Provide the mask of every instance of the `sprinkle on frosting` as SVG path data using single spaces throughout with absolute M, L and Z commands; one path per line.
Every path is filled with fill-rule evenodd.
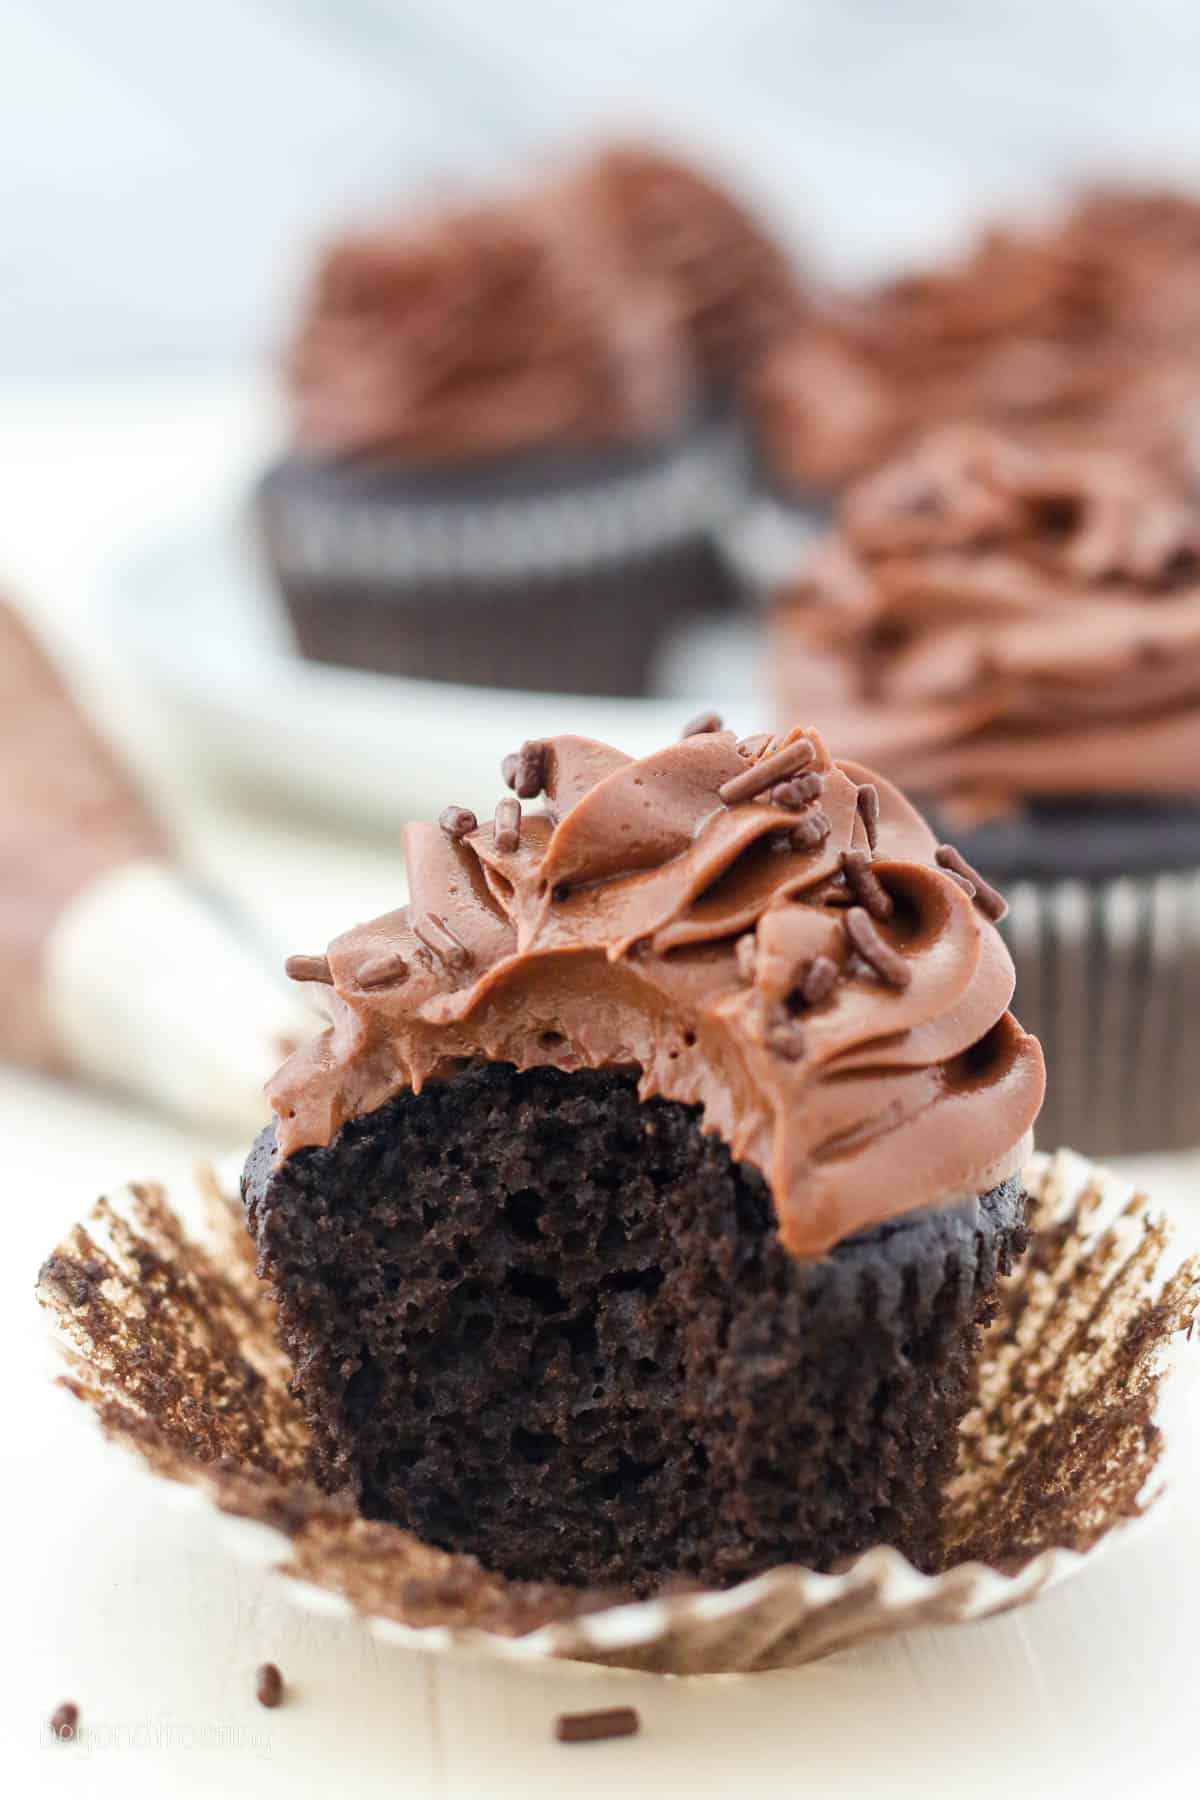
M 478 828 L 478 819 L 470 809 L 455 805 L 450 805 L 443 810 L 439 817 L 439 825 L 452 839 L 461 839 Z
M 731 803 L 721 793 L 747 766 L 731 731 L 694 735 L 639 760 L 587 739 L 565 736 L 540 742 L 543 808 L 523 814 L 516 846 L 493 821 L 460 838 L 421 823 L 405 832 L 410 904 L 337 938 L 329 949 L 331 1029 L 288 1061 L 271 1087 L 280 1156 L 332 1140 L 344 1122 L 480 1059 L 565 1069 L 636 1067 L 642 1093 L 701 1107 L 704 1125 L 769 1181 L 783 1241 L 796 1256 L 819 1256 L 845 1237 L 896 1213 L 978 1194 L 1022 1165 L 1044 1085 L 1040 1051 L 1007 1013 L 1013 965 L 994 926 L 938 859 L 935 837 L 896 790 L 857 765 L 834 762 L 815 732 L 759 746 L 759 763 L 804 740 L 820 778 L 822 828 L 796 843 L 797 816 L 774 803 L 772 782 Z M 844 873 L 869 871 L 892 901 L 891 915 L 873 919 Z M 876 851 L 871 861 L 858 793 L 873 782 L 879 795 Z M 404 978 L 374 987 L 362 977 L 386 954 L 405 966 Z
M 495 810 L 493 844 L 497 852 L 506 855 L 514 853 L 519 846 L 522 811 L 520 802 L 517 798 L 505 797 L 498 802 Z
M 332 985 L 333 979 L 327 958 L 319 955 L 294 954 L 286 959 L 285 971 L 289 978 L 298 982 L 314 982 Z
M 690 719 L 685 725 L 680 735 L 682 739 L 714 732 L 721 730 L 723 726 L 723 721 L 720 715 L 714 711 L 706 711 Z
M 995 922 L 1001 921 L 1007 914 L 1008 906 L 1002 895 L 984 879 L 953 845 L 943 844 L 936 850 L 936 860 L 939 866 L 952 874 L 971 891 L 971 896 L 988 918 Z

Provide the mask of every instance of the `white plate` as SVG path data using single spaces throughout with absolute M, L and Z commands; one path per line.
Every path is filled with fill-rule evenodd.
M 119 567 L 107 598 L 115 640 L 170 712 L 172 731 L 210 775 L 300 806 L 390 830 L 437 797 L 489 810 L 497 798 L 499 757 L 526 737 L 574 730 L 642 755 L 673 739 L 688 715 L 713 706 L 746 733 L 769 723 L 767 703 L 756 679 L 759 641 L 748 619 L 688 632 L 661 665 L 655 698 L 641 700 L 517 692 L 397 678 L 307 662 L 296 653 L 283 610 L 235 519 L 215 516 L 168 531 Z

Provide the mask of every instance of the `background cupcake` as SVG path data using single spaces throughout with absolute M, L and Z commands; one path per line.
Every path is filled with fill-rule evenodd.
M 1007 883 L 1013 911 L 1007 928 L 1018 971 L 1018 1005 L 1046 1045 L 1051 1078 L 1043 1127 L 1047 1141 L 1083 1143 L 1098 1154 L 1200 1142 L 1200 1091 L 1191 1073 L 1200 1038 L 1195 1000 L 1200 971 L 1200 513 L 1143 464 L 1101 453 L 1037 454 L 982 430 L 945 433 L 849 491 L 832 534 L 777 599 L 771 645 L 782 710 L 820 703 L 839 740 L 919 794 L 982 877 Z
M 455 213 L 418 228 L 346 238 L 322 262 L 289 363 L 296 445 L 259 485 L 258 505 L 265 543 L 306 655 L 402 674 L 529 688 L 625 693 L 643 690 L 661 634 L 683 603 L 726 590 L 712 537 L 744 492 L 741 451 L 731 427 L 708 416 L 674 302 L 661 283 L 625 266 L 604 211 L 559 188 L 517 201 Z
M 1100 188 L 1085 193 L 1065 215 L 1047 225 L 989 228 L 962 259 L 917 269 L 873 291 L 832 293 L 759 364 L 752 387 L 757 443 L 767 485 L 782 496 L 813 507 L 931 428 L 952 423 L 990 424 L 1043 448 L 1116 449 L 1138 454 L 1189 486 L 1198 478 L 1195 421 L 1200 406 L 1200 206 L 1192 197 L 1163 190 Z

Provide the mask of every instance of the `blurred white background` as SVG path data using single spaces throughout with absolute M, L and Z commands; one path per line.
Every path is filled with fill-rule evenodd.
M 1200 125 L 1196 106 L 1197 12 L 1187 0 L 723 0 L 617 0 L 586 7 L 561 0 L 208 0 L 196 7 L 141 0 L 6 0 L 0 11 L 0 376 L 106 370 L 136 362 L 239 361 L 275 343 L 308 245 L 330 220 L 374 211 L 404 194 L 500 176 L 539 149 L 567 146 L 610 127 L 646 127 L 738 174 L 790 236 L 830 269 L 873 271 L 950 237 L 989 204 L 1045 200 L 1055 182 L 1086 171 L 1200 173 Z

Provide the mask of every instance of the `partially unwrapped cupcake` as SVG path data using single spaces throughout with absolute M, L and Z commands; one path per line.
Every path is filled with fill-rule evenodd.
M 323 1484 L 352 1492 L 361 1511 L 511 1577 L 645 1593 L 680 1575 L 720 1586 L 788 1562 L 823 1568 L 883 1541 L 932 1571 L 949 1559 L 944 1501 L 975 1379 L 980 1327 L 1025 1240 L 1023 1172 L 1044 1084 L 1040 1050 L 1008 1014 L 1014 971 L 994 923 L 995 900 L 890 785 L 829 755 L 816 731 L 740 740 L 708 717 L 679 742 L 640 761 L 580 737 L 528 742 L 504 762 L 510 792 L 485 824 L 458 806 L 407 833 L 410 904 L 291 964 L 294 976 L 329 986 L 333 1022 L 323 1038 L 285 1064 L 270 1093 L 277 1118 L 252 1151 L 244 1182 L 248 1222 L 271 1285 Z

